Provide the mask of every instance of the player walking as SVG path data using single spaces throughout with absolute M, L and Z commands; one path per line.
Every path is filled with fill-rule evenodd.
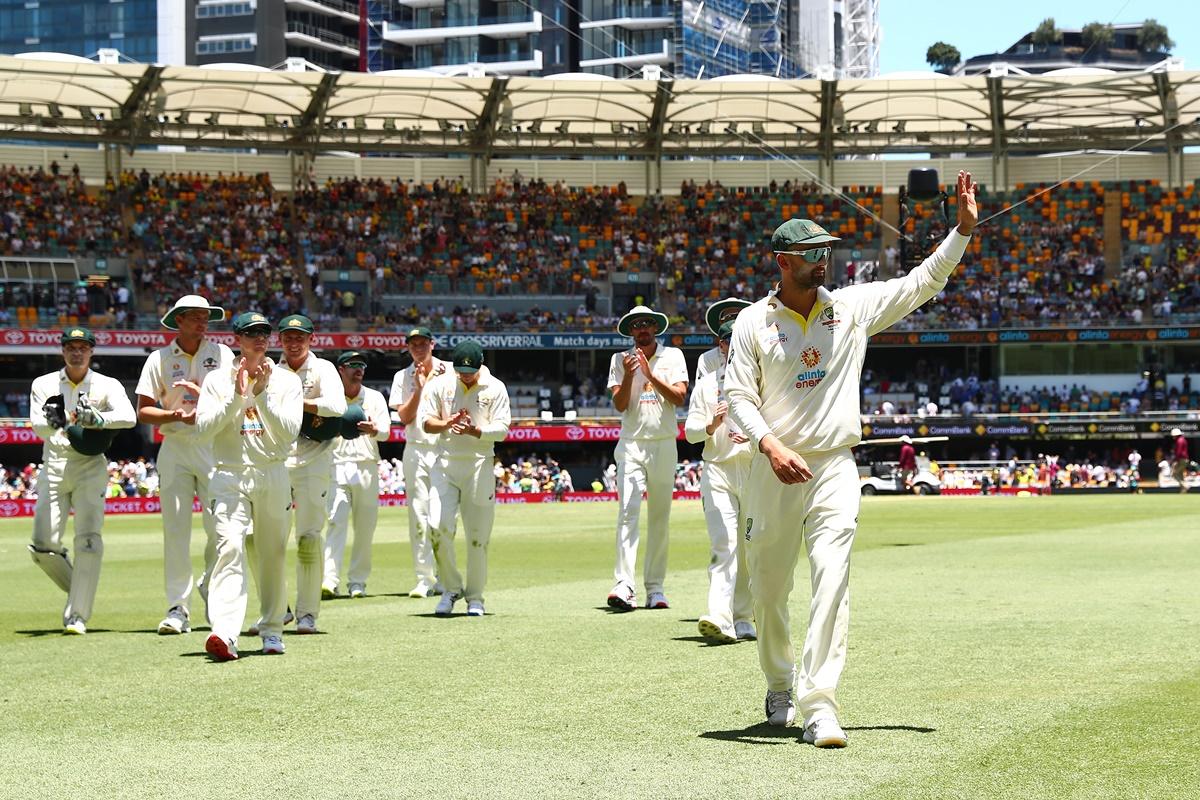
M 204 570 L 197 584 L 203 599 L 207 593 L 207 582 L 216 556 L 216 534 L 208 502 L 208 480 L 213 467 L 211 441 L 198 436 L 195 427 L 195 411 L 202 383 L 210 373 L 231 368 L 233 355 L 229 347 L 205 338 L 209 323 L 224 320 L 224 309 L 212 306 L 200 295 L 188 295 L 180 298 L 161 320 L 162 327 L 179 332 L 172 344 L 151 353 L 144 365 L 136 389 L 138 422 L 158 426 L 163 438 L 157 459 L 164 540 L 164 572 L 168 611 L 158 626 L 158 634 L 167 635 L 190 632 L 190 601 L 194 584 L 190 551 L 194 498 L 200 497 L 205 533 Z
M 698 626 L 702 636 L 722 643 L 756 638 L 744 544 L 740 535 L 742 519 L 740 498 L 746 487 L 753 454 L 747 437 L 731 424 L 723 390 L 726 368 L 723 359 L 715 370 L 700 377 L 693 389 L 685 429 L 686 439 L 692 443 L 705 442 L 703 454 L 704 464 L 701 485 L 705 518 L 711 545 L 709 572 L 708 612 L 699 619 Z M 727 356 L 733 330 L 733 320 L 720 325 L 717 333 L 719 352 L 723 358 Z
M 403 454 L 403 467 L 411 553 L 417 581 L 409 593 L 410 597 L 421 598 L 436 594 L 438 587 L 430 535 L 429 506 L 429 474 L 437 456 L 437 435 L 427 433 L 415 422 L 423 391 L 429 381 L 450 371 L 450 363 L 432 356 L 434 341 L 431 331 L 425 327 L 416 327 L 407 332 L 406 343 L 414 363 L 394 376 L 389 398 L 389 406 L 396 411 L 405 429 L 406 439 Z
M 647 608 L 662 609 L 670 607 L 662 588 L 667 568 L 669 519 L 676 467 L 678 426 L 675 409 L 685 403 L 688 382 L 686 364 L 680 349 L 658 345 L 657 337 L 668 329 L 667 316 L 639 304 L 618 321 L 617 332 L 634 339 L 635 348 L 612 355 L 608 381 L 614 407 L 622 414 L 621 431 L 615 453 L 619 507 L 616 536 L 617 554 L 614 572 L 615 583 L 607 598 L 607 606 L 624 612 L 635 609 L 634 571 L 639 539 L 639 517 L 643 491 L 647 494 L 649 512 L 644 574 Z
M 433 551 L 444 591 L 434 612 L 441 617 L 450 615 L 457 600 L 466 596 L 468 616 L 483 616 L 485 612 L 483 593 L 487 577 L 487 554 L 495 513 L 494 444 L 506 438 L 511 420 L 508 388 L 485 367 L 483 349 L 474 339 L 461 342 L 452 353 L 453 371 L 432 380 L 424 389 L 417 421 L 428 434 L 437 435 L 437 459 L 431 472 L 430 513 Z M 465 584 L 457 566 L 454 542 L 457 515 L 461 514 L 467 545 L 467 567 Z
M 107 481 L 107 462 L 103 454 L 118 429 L 132 428 L 136 420 L 134 409 L 119 381 L 89 369 L 96 339 L 90 330 L 78 327 L 65 330 L 60 339 L 65 368 L 36 378 L 31 386 L 30 419 L 33 430 L 43 441 L 42 466 L 37 479 L 32 543 L 28 547 L 34 561 L 68 597 L 63 613 L 64 633 L 85 634 L 97 590 L 103 551 L 104 494 Z M 75 561 L 73 566 L 61 541 L 72 509 L 75 516 Z
M 1178 483 L 1180 493 L 1185 493 L 1189 491 L 1187 480 L 1190 461 L 1188 442 L 1180 428 L 1175 428 L 1170 432 L 1173 439 L 1173 458 L 1171 464 L 1171 474 Z
M 329 495 L 331 486 L 333 441 L 341 430 L 340 418 L 346 411 L 347 405 L 341 378 L 334 364 L 312 354 L 310 350 L 314 326 L 308 317 L 296 314 L 280 320 L 279 335 L 283 356 L 279 369 L 297 374 L 302 384 L 304 399 L 304 423 L 287 460 L 287 467 L 291 488 L 297 544 L 297 590 L 295 612 L 298 634 L 312 634 L 317 632 L 324 564 L 321 532 L 327 519 Z
M 208 607 L 213 631 L 204 644 L 207 652 L 219 662 L 238 659 L 237 642 L 247 608 L 247 538 L 253 535 L 254 547 L 249 557 L 255 559 L 261 618 L 257 626 L 264 654 L 282 654 L 285 648 L 281 637 L 286 603 L 286 549 L 291 499 L 285 462 L 299 432 L 303 414 L 302 386 L 297 376 L 276 367 L 266 355 L 272 324 L 260 313 L 246 312 L 233 319 L 240 355 L 232 368 L 215 372 L 204 381 L 196 410 L 196 430 L 201 437 L 211 437 L 214 469 L 209 482 L 209 504 L 217 533 L 216 559 L 210 581 Z
M 797 711 L 793 691 L 798 685 L 805 740 L 821 747 L 844 747 L 847 739 L 837 720 L 836 688 L 845 662 L 849 612 L 849 560 L 859 507 L 859 483 L 851 447 L 860 441 L 859 382 L 868 338 L 892 325 L 940 292 L 964 253 L 979 215 L 970 173 L 960 172 L 957 180 L 958 224 L 934 254 L 903 278 L 828 291 L 823 286 L 835 238 L 811 220 L 793 219 L 776 228 L 771 242 L 782 277 L 777 289 L 738 315 L 725 385 L 734 422 L 749 436 L 759 453 L 751 464 L 745 530 L 758 633 L 760 664 L 767 678 L 766 715 L 772 725 L 790 725 Z M 798 677 L 792 648 L 787 603 L 801 546 L 808 552 L 812 585 L 810 619 Z
M 340 438 L 335 439 L 332 456 L 334 488 L 324 549 L 324 574 L 322 598 L 337 595 L 348 529 L 353 519 L 354 534 L 348 580 L 350 598 L 364 597 L 371 568 L 371 548 L 377 522 L 379 502 L 379 441 L 387 441 L 390 435 L 390 414 L 382 393 L 363 385 L 366 366 L 366 358 L 359 351 L 346 351 L 336 361 L 348 407 Z

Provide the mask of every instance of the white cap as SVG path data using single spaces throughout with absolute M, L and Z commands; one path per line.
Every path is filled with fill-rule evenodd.
M 912 442 L 911 438 L 907 435 L 903 435 L 899 438 L 902 443 L 911 444 Z
M 199 295 L 185 295 L 177 300 L 172 308 L 161 319 L 162 326 L 171 330 L 178 330 L 175 318 L 179 312 L 192 309 L 203 309 L 209 311 L 209 322 L 223 321 L 225 317 L 225 312 L 223 308 L 212 306 L 207 299 Z
M 1183 435 L 1181 428 L 1176 427 L 1171 430 L 1170 435 L 1174 437 L 1178 437 Z

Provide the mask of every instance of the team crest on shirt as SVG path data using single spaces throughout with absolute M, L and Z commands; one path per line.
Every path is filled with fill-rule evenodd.
M 839 326 L 841 321 L 838 317 L 832 305 L 828 305 L 823 310 L 821 314 L 821 325 L 829 331 Z

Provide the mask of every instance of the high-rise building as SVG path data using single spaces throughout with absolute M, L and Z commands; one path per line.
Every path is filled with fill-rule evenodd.
M 297 58 L 324 69 L 343 71 L 360 70 L 364 64 L 361 43 L 363 36 L 359 3 L 355 0 L 196 0 L 188 3 L 194 22 L 195 35 L 190 40 L 189 63 L 200 65 L 216 63 L 241 63 L 273 68 L 290 58 Z
M 879 23 L 879 0 L 795 0 L 796 16 L 792 28 L 796 33 L 796 55 L 800 75 L 827 79 L 848 78 L 869 78 L 879 75 L 880 28 Z
M 190 64 L 186 47 L 190 27 L 186 11 L 191 2 L 164 0 L 0 0 L 0 53 L 56 52 L 94 59 L 100 49 L 115 49 L 128 59 L 143 63 Z

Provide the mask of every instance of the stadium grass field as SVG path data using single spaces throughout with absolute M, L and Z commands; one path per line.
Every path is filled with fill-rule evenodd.
M 61 595 L 27 558 L 28 519 L 0 522 L 0 796 L 19 797 L 510 798 L 1184 798 L 1200 796 L 1200 650 L 1200 498 L 1150 495 L 1040 498 L 873 498 L 864 502 L 853 565 L 850 657 L 841 692 L 849 749 L 823 752 L 800 742 L 801 729 L 774 730 L 762 724 L 763 682 L 752 643 L 709 647 L 695 633 L 706 590 L 707 544 L 699 502 L 674 507 L 668 611 L 613 615 L 603 608 L 611 569 L 614 504 L 500 506 L 493 540 L 487 618 L 433 618 L 434 601 L 397 596 L 411 584 L 403 509 L 382 513 L 369 599 L 326 602 L 319 637 L 286 636 L 286 657 L 258 657 L 257 639 L 242 638 L 248 656 L 233 664 L 214 664 L 202 655 L 204 633 L 161 638 L 153 632 L 162 611 L 158 517 L 109 517 L 103 575 L 91 633 L 81 639 L 60 636 Z M 798 636 L 806 619 L 807 583 L 802 565 L 793 604 Z

